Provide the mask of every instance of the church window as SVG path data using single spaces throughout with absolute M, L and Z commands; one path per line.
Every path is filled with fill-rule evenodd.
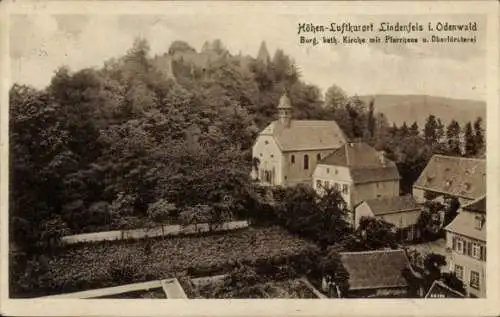
M 304 169 L 307 170 L 309 169 L 309 157 L 306 153 L 306 155 L 304 155 Z

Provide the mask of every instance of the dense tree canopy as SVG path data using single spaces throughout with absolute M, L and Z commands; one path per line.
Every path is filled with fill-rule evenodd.
M 248 217 L 248 210 L 263 207 L 254 200 L 255 190 L 249 177 L 253 165 L 251 147 L 259 130 L 275 119 L 279 98 L 286 90 L 293 101 L 294 117 L 300 119 L 335 119 L 350 139 L 365 139 L 379 150 L 384 150 L 396 163 L 401 174 L 403 191 L 408 191 L 433 153 L 451 153 L 461 156 L 460 127 L 452 123 L 445 132 L 440 119 L 431 116 L 420 134 L 416 124 L 391 127 L 384 114 L 378 112 L 376 102 L 372 101 L 367 105 L 356 96 L 348 96 L 339 85 L 332 85 L 324 97 L 319 89 L 302 81 L 299 66 L 279 48 L 269 61 L 230 55 L 221 41 L 208 42 L 199 54 L 186 42 L 174 41 L 166 54 L 151 57 L 147 41 L 138 38 L 123 56 L 106 61 L 102 68 L 90 68 L 74 72 L 63 66 L 54 75 L 48 87 L 40 90 L 16 84 L 10 89 L 10 143 L 11 167 L 10 216 L 12 237 L 19 246 L 47 245 L 62 234 L 142 226 L 145 222 L 179 221 L 192 218 L 185 212 L 203 205 L 209 206 L 212 216 L 220 220 L 236 215 Z M 340 197 L 334 193 L 319 198 L 306 189 L 301 188 L 282 193 L 285 197 L 275 216 L 292 231 L 304 233 L 321 244 L 328 245 L 343 235 L 344 225 Z M 469 156 L 482 156 L 485 145 L 481 118 L 467 127 L 465 153 Z M 286 222 L 288 218 L 304 219 L 304 226 Z

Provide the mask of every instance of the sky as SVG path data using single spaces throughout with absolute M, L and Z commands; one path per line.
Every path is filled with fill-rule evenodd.
M 268 10 L 253 14 L 248 12 L 179 14 L 146 15 L 142 14 L 132 15 L 52 15 L 46 14 L 12 15 L 10 22 L 11 81 L 42 88 L 46 86 L 57 68 L 64 65 L 75 71 L 86 67 L 100 67 L 107 59 L 123 55 L 131 46 L 136 37 L 146 38 L 150 45 L 152 54 L 161 54 L 167 51 L 171 43 L 176 40 L 183 40 L 199 51 L 206 40 L 220 39 L 231 53 L 256 56 L 261 42 L 265 41 L 271 56 L 278 47 L 294 59 L 301 71 L 303 80 L 321 88 L 323 92 L 334 83 L 351 95 L 380 94 L 423 94 L 465 99 L 486 100 L 485 50 L 486 42 L 485 21 L 482 16 L 434 16 L 416 15 L 400 16 L 364 15 L 348 16 L 305 13 L 301 15 L 282 14 Z M 462 32 L 454 35 L 476 36 L 477 44 L 452 43 L 446 44 L 380 44 L 322 45 L 312 46 L 299 44 L 298 24 L 303 22 L 319 25 L 345 22 L 354 24 L 374 22 L 376 29 L 381 22 L 419 23 L 426 26 L 430 22 L 433 26 L 438 20 L 453 23 L 477 22 L 478 31 L 473 33 Z M 429 32 L 403 34 L 392 32 L 393 36 L 429 36 Z M 442 32 L 441 36 L 451 34 Z

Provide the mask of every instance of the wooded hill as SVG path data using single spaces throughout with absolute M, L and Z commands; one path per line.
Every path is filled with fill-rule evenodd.
M 403 192 L 407 192 L 433 153 L 474 156 L 484 154 L 484 133 L 480 119 L 464 128 L 467 147 L 460 144 L 461 126 L 453 120 L 447 127 L 436 116 L 429 116 L 425 126 L 415 124 L 391 125 L 375 99 L 366 103 L 356 96 L 347 96 L 339 85 L 333 85 L 323 97 L 318 87 L 303 83 L 299 69 L 292 59 L 279 49 L 271 56 L 262 42 L 257 58 L 230 55 L 220 40 L 207 43 L 199 53 L 186 42 L 175 41 L 164 55 L 150 56 L 148 42 L 138 39 L 130 50 L 122 56 L 105 62 L 101 69 L 85 69 L 74 72 L 63 66 L 54 75 L 49 86 L 42 91 L 16 83 L 10 90 L 10 205 L 11 236 L 18 246 L 36 250 L 64 234 L 149 226 L 155 223 L 223 221 L 254 206 L 252 183 L 249 177 L 253 164 L 251 148 L 258 131 L 275 119 L 279 98 L 286 89 L 293 105 L 293 118 L 335 120 L 350 139 L 362 139 L 388 154 L 397 164 L 401 175 Z
M 429 115 L 434 115 L 447 124 L 455 119 L 461 125 L 465 125 L 468 121 L 473 121 L 478 117 L 485 118 L 486 112 L 486 103 L 482 101 L 461 99 L 422 95 L 363 95 L 358 97 L 367 104 L 373 99 L 376 105 L 377 111 L 381 112 L 385 114 L 390 124 L 394 123 L 400 125 L 406 122 L 410 124 L 416 121 L 420 126 L 424 125 Z

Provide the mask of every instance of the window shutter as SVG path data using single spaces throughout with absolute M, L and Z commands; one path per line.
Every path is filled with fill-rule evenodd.
M 480 256 L 481 260 L 485 261 L 486 259 L 486 247 L 482 246 L 480 246 L 480 252 L 481 250 Z
M 470 256 L 472 255 L 472 245 L 470 241 L 466 241 L 466 254 Z

